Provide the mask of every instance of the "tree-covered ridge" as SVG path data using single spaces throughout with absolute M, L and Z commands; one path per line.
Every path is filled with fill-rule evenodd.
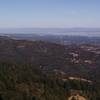
M 100 48 L 99 46 L 89 45 L 67 45 L 63 45 L 52 43 L 45 42 L 41 41 L 37 41 L 15 40 L 7 38 L 0 38 L 0 98 L 4 100 L 56 100 L 67 100 L 72 94 L 72 90 L 76 91 L 80 91 L 80 95 L 84 96 L 87 100 L 99 100 L 100 98 L 100 68 L 100 64 L 99 59 L 100 61 Z
M 30 65 L 21 65 L 6 63 L 1 63 L 0 66 L 0 95 L 1 95 L 3 100 L 68 100 L 66 99 L 70 96 L 70 92 L 73 88 L 73 90 L 77 90 L 81 91 L 82 95 L 90 100 L 99 100 L 100 96 L 100 86 L 96 86 L 98 85 L 96 83 L 90 84 L 86 82 L 79 81 L 73 80 L 64 81 L 54 76 L 56 75 L 48 75 L 43 73 L 38 69 L 34 66 L 34 67 Z
M 99 46 L 89 45 L 62 45 L 53 43 L 49 43 L 44 41 L 36 41 L 18 40 L 14 40 L 7 37 L 0 37 L 0 62 L 8 62 L 20 64 L 30 64 L 34 66 L 36 66 L 42 70 L 48 73 L 50 71 L 59 70 L 66 73 L 67 75 L 71 75 L 74 76 L 74 75 L 92 79 L 97 80 L 99 80 L 100 73 L 100 64 L 99 59 L 100 61 L 100 54 L 99 56 L 100 51 L 100 47 Z

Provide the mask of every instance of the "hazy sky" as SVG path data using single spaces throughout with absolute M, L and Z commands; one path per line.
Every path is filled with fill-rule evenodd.
M 0 28 L 4 28 L 23 27 L 53 27 L 51 28 L 58 27 L 64 28 L 67 27 L 100 27 L 100 0 L 0 0 Z

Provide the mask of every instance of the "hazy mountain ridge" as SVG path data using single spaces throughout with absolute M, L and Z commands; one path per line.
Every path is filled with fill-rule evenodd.
M 55 35 L 74 35 L 78 36 L 76 35 L 84 36 L 88 36 L 92 37 L 93 36 L 97 36 L 98 37 L 99 36 L 100 38 L 100 28 L 5 28 L 3 29 L 4 28 L 0 29 L 0 33 L 3 34 L 13 34 L 13 33 L 17 34 L 15 33 L 19 34 L 17 33 L 22 34 L 29 34 L 27 33 L 32 34 L 48 35 L 50 34 Z

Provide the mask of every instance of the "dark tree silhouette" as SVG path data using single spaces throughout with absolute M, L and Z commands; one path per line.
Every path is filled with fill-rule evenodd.
M 32 100 L 36 100 L 36 97 L 34 96 L 33 95 Z
M 3 100 L 2 96 L 0 94 L 0 100 Z

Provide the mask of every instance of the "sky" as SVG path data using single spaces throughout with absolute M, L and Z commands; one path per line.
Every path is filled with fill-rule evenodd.
M 24 27 L 31 28 L 65 28 L 82 27 L 90 28 L 92 27 L 96 28 L 100 28 L 100 0 L 0 0 L 0 28 L 26 28 Z

